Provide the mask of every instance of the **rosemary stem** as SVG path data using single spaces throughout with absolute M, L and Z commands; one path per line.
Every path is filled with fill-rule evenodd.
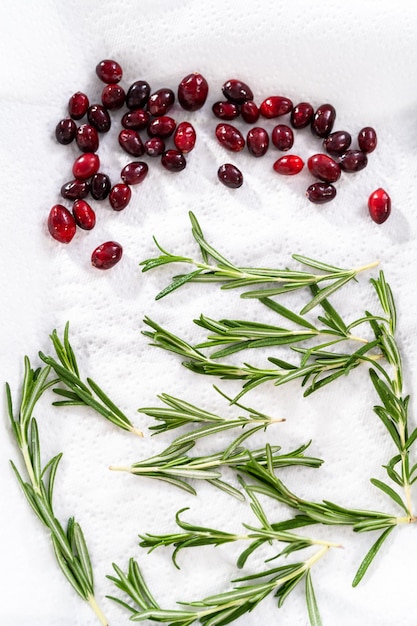
M 374 268 L 378 266 L 380 262 L 378 259 L 377 261 L 370 263 L 361 267 L 354 269 L 355 273 L 359 273 Z
M 94 596 L 90 595 L 91 596 L 88 596 L 87 600 L 102 625 L 103 626 L 108 626 L 108 621 L 101 610 Z
M 136 427 L 131 426 L 128 430 L 132 433 L 137 436 L 142 437 L 144 436 L 142 431 L 139 431 L 141 430 L 134 428 Z
M 29 478 L 33 488 L 37 495 L 41 495 L 41 491 L 37 481 L 36 480 L 35 475 L 33 470 L 32 461 L 31 461 L 28 447 L 26 443 L 24 443 L 21 449 L 24 461 Z

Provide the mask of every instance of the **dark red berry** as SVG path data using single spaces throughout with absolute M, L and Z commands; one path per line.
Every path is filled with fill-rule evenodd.
M 258 107 L 254 101 L 249 100 L 243 103 L 240 107 L 241 116 L 245 122 L 250 123 L 256 123 L 260 116 L 260 112 Z
M 325 182 L 332 183 L 337 181 L 341 175 L 341 169 L 338 163 L 329 156 L 325 154 L 316 154 L 309 157 L 307 164 L 309 170 L 313 176 Z
M 150 94 L 150 85 L 146 81 L 142 80 L 138 80 L 133 83 L 130 87 L 126 95 L 126 106 L 130 109 L 134 109 L 143 108 L 146 104 L 149 98 Z
M 99 173 L 94 174 L 90 182 L 90 190 L 92 197 L 96 200 L 104 200 L 109 194 L 111 187 L 111 183 L 110 179 L 106 174 L 98 172 Z
M 331 133 L 325 138 L 323 142 L 323 146 L 326 151 L 333 156 L 340 156 L 348 149 L 351 144 L 352 139 L 350 134 L 346 131 L 337 131 L 332 133 Z
M 95 104 L 90 106 L 87 112 L 87 117 L 89 124 L 95 127 L 98 132 L 109 132 L 111 125 L 111 120 L 108 111 L 103 105 Z
M 148 167 L 147 163 L 138 161 L 139 162 L 132 162 L 128 164 L 122 169 L 121 173 L 121 177 L 122 181 L 128 185 L 132 185 L 141 183 L 146 177 L 148 173 Z
M 62 197 L 66 199 L 73 200 L 86 198 L 90 190 L 90 183 L 86 180 L 79 180 L 75 179 L 68 182 L 64 184 L 61 188 L 60 192 Z
M 168 170 L 173 172 L 177 172 L 183 170 L 186 166 L 186 160 L 183 154 L 179 150 L 171 149 L 164 152 L 161 158 L 161 162 L 164 167 Z
M 358 144 L 361 151 L 366 153 L 370 153 L 374 151 L 377 145 L 377 135 L 375 130 L 371 127 L 364 127 L 359 131 L 358 138 Z
M 306 102 L 301 102 L 294 107 L 291 112 L 290 121 L 292 126 L 297 129 L 304 128 L 308 126 L 311 122 L 313 118 L 314 114 L 314 110 L 311 104 Z
M 178 87 L 178 99 L 181 106 L 188 111 L 194 111 L 200 109 L 205 104 L 208 94 L 209 87 L 207 81 L 200 73 L 192 73 L 183 78 Z
M 304 166 L 304 162 L 299 156 L 295 155 L 285 155 L 274 162 L 273 167 L 274 171 L 280 174 L 287 175 L 296 175 L 302 170 Z
M 179 124 L 175 132 L 173 140 L 176 148 L 181 152 L 185 154 L 190 152 L 194 148 L 196 141 L 196 132 L 193 126 L 188 122 L 184 121 Z
M 124 128 L 136 130 L 142 130 L 146 128 L 149 122 L 150 116 L 148 112 L 144 109 L 136 109 L 130 111 L 122 116 L 121 123 Z
M 49 214 L 47 223 L 49 232 L 53 238 L 62 243 L 69 243 L 73 238 L 76 232 L 76 224 L 74 219 L 70 212 L 63 205 L 57 204 L 52 207 Z
M 129 204 L 131 197 L 131 189 L 127 184 L 123 183 L 118 183 L 111 188 L 109 195 L 109 201 L 111 206 L 113 210 L 117 211 L 121 211 Z
M 242 151 L 245 145 L 245 140 L 243 136 L 239 130 L 233 126 L 229 124 L 223 123 L 219 123 L 216 128 L 215 133 L 217 139 L 222 146 L 231 151 L 236 152 Z
M 99 138 L 98 133 L 95 127 L 91 125 L 87 124 L 82 124 L 78 129 L 76 135 L 76 142 L 80 150 L 84 152 L 97 152 L 99 145 Z
M 142 156 L 145 152 L 145 148 L 143 144 L 142 140 L 138 132 L 132 129 L 123 129 L 119 134 L 118 140 L 120 145 L 124 151 L 133 156 L 137 157 Z
M 100 161 L 98 155 L 94 153 L 85 153 L 78 157 L 75 161 L 73 165 L 72 172 L 75 178 L 85 180 L 89 178 L 97 172 L 100 166 Z
M 166 116 L 161 116 L 154 119 L 148 124 L 147 128 L 147 132 L 150 137 L 154 137 L 157 136 L 163 138 L 167 138 L 171 136 L 174 132 L 176 127 L 176 121 L 172 117 Z
M 306 191 L 306 196 L 311 203 L 319 204 L 323 204 L 328 202 L 334 199 L 336 195 L 336 188 L 332 184 L 324 182 L 316 182 L 308 187 Z
M 57 140 L 60 144 L 67 145 L 71 143 L 74 139 L 77 131 L 77 127 L 73 119 L 69 118 L 65 118 L 60 121 L 57 125 L 55 131 L 55 135 Z
M 251 89 L 247 84 L 242 81 L 235 79 L 231 79 L 224 83 L 222 87 L 222 91 L 224 95 L 228 100 L 237 104 L 241 104 L 246 101 L 253 101 L 253 93 Z
M 84 200 L 76 200 L 73 205 L 72 211 L 76 224 L 81 228 L 85 230 L 90 230 L 94 228 L 96 222 L 96 218 L 95 213 L 91 206 Z
M 69 114 L 73 119 L 78 120 L 82 118 L 86 113 L 88 109 L 89 105 L 89 100 L 86 94 L 79 92 L 74 93 L 69 100 L 68 107 Z
M 232 164 L 227 163 L 220 166 L 217 173 L 218 179 L 226 186 L 230 188 L 238 188 L 242 186 L 243 182 L 243 176 L 241 172 L 237 167 Z
M 369 213 L 373 221 L 377 223 L 377 224 L 381 224 L 387 220 L 391 212 L 391 201 L 390 197 L 384 189 L 379 188 L 369 195 L 368 202 L 368 207 Z
M 232 102 L 226 101 L 225 102 L 221 101 L 217 101 L 212 105 L 212 110 L 215 116 L 220 119 L 228 121 L 232 120 L 238 117 L 240 113 L 239 106 Z
M 116 110 L 121 108 L 124 104 L 126 95 L 124 89 L 120 85 L 116 84 L 108 84 L 103 88 L 101 97 L 102 103 L 108 110 Z
M 108 84 L 113 84 L 118 83 L 122 79 L 123 73 L 122 69 L 118 62 L 111 60 L 106 59 L 101 61 L 96 67 L 96 73 L 100 80 Z
M 359 171 L 365 168 L 367 164 L 368 160 L 366 154 L 359 150 L 350 149 L 352 150 L 347 150 L 344 154 L 340 156 L 339 161 L 340 166 L 343 171 L 349 173 L 354 173 Z
M 155 157 L 159 156 L 163 154 L 165 150 L 165 142 L 160 137 L 154 137 L 149 139 L 145 142 L 144 147 L 146 154 L 151 157 Z
M 277 149 L 282 151 L 286 151 L 292 148 L 294 141 L 294 135 L 292 129 L 286 125 L 281 124 L 275 126 L 272 131 L 271 135 L 271 139 L 273 144 Z
M 260 157 L 264 155 L 267 151 L 269 144 L 269 138 L 268 134 L 266 130 L 260 127 L 254 127 L 248 131 L 246 141 L 248 150 L 252 155 L 256 157 Z
M 166 115 L 173 105 L 175 100 L 175 94 L 171 89 L 167 88 L 161 88 L 152 94 L 149 98 L 147 104 L 147 109 L 152 116 L 158 117 L 164 115 Z
M 92 253 L 91 260 L 92 265 L 96 268 L 104 270 L 109 269 L 116 265 L 121 260 L 123 253 L 122 247 L 119 243 L 112 241 L 108 241 L 97 247 Z
M 323 138 L 329 135 L 333 128 L 336 116 L 336 112 L 334 107 L 330 104 L 323 104 L 315 111 L 313 119 L 311 125 L 311 129 L 314 135 L 318 137 Z
M 293 104 L 291 100 L 285 97 L 279 96 L 272 96 L 267 98 L 261 103 L 260 108 L 260 114 L 268 119 L 277 117 L 288 113 L 293 109 Z

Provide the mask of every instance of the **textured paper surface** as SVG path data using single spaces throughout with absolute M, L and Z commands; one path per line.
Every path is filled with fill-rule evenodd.
M 2 75 L 0 94 L 0 160 L 2 187 L 2 310 L 0 372 L 16 391 L 22 376 L 22 355 L 27 354 L 37 363 L 37 350 L 50 351 L 49 333 L 70 319 L 72 340 L 83 372 L 96 380 L 148 436 L 139 441 L 86 410 L 51 409 L 49 399 L 37 411 L 44 458 L 64 452 L 57 480 L 55 509 L 61 521 L 75 514 L 88 540 L 95 571 L 97 596 L 112 626 L 127 624 L 129 616 L 103 596 L 114 592 L 106 577 L 113 561 L 125 568 L 130 556 L 137 558 L 153 592 L 163 607 L 225 590 L 236 573 L 237 546 L 201 549 L 180 554 L 180 572 L 173 567 L 168 549 L 148 555 L 138 547 L 138 533 L 175 531 L 174 512 L 189 505 L 188 518 L 200 524 L 240 532 L 240 521 L 255 522 L 248 507 L 203 484 L 195 498 L 160 483 L 108 471 L 108 465 L 137 461 L 165 448 L 171 436 L 148 437 L 149 420 L 136 413 L 137 407 L 157 404 L 156 395 L 166 391 L 214 411 L 228 409 L 210 388 L 214 382 L 186 371 L 175 356 L 150 347 L 141 333 L 145 314 L 192 342 L 204 337 L 191 321 L 202 313 L 215 318 L 274 319 L 257 304 L 213 286 L 191 285 L 157 303 L 153 298 L 173 274 L 170 267 L 142 275 L 138 263 L 154 255 L 153 234 L 165 248 L 183 254 L 197 253 L 190 234 L 188 211 L 194 210 L 209 241 L 238 264 L 271 267 L 287 266 L 295 252 L 351 268 L 378 259 L 394 289 L 399 312 L 399 340 L 404 356 L 407 392 L 415 393 L 415 314 L 417 93 L 415 88 L 417 11 L 407 2 L 275 2 L 110 1 L 4 2 L 0 6 Z M 194 123 L 199 140 L 184 172 L 175 176 L 151 160 L 148 179 L 134 190 L 131 205 L 120 215 L 97 203 L 97 226 L 91 233 L 79 232 L 69 247 L 56 243 L 47 234 L 46 219 L 50 206 L 60 201 L 59 188 L 69 179 L 76 148 L 55 143 L 54 126 L 66 113 L 67 98 L 79 89 L 98 102 L 101 87 L 93 69 L 102 58 L 118 58 L 124 69 L 123 86 L 145 78 L 154 90 L 165 85 L 174 89 L 186 74 L 199 70 L 209 80 L 210 92 L 205 109 L 189 115 L 176 107 L 173 116 Z M 266 438 L 288 450 L 312 439 L 311 452 L 327 461 L 320 470 L 285 470 L 283 477 L 301 496 L 330 499 L 353 507 L 392 511 L 390 502 L 369 483 L 369 477 L 384 477 L 381 467 L 394 453 L 371 409 L 376 400 L 365 371 L 358 371 L 305 401 L 297 384 L 279 390 L 265 385 L 248 396 L 248 404 L 288 420 L 268 432 Z M 312 180 L 306 171 L 290 181 L 276 176 L 271 165 L 279 155 L 273 148 L 261 159 L 227 153 L 215 142 L 211 104 L 221 98 L 221 84 L 233 76 L 250 83 L 258 102 L 274 93 L 317 105 L 330 101 L 337 108 L 337 126 L 355 134 L 366 124 L 376 127 L 380 142 L 365 171 L 341 179 L 336 200 L 323 208 L 308 204 L 303 192 Z M 80 601 L 57 570 L 48 536 L 27 506 L 14 481 L 7 459 L 17 456 L 5 419 L 0 440 L 2 595 L 0 622 L 6 626 L 88 626 L 98 623 L 90 608 Z M 342 543 L 345 550 L 333 550 L 312 574 L 324 624 L 378 626 L 416 621 L 414 572 L 417 555 L 414 526 L 392 534 L 368 576 L 356 590 L 350 587 L 356 568 L 376 537 L 353 534 L 345 528 L 313 529 L 310 534 Z M 279 611 L 272 596 L 238 622 L 244 626 L 309 624 L 301 587 Z M 374 304 L 365 275 L 334 298 L 348 319 Z M 118 112 L 111 133 L 100 144 L 101 167 L 116 182 L 121 168 L 131 159 L 117 147 Z M 123 243 L 124 259 L 113 271 L 100 273 L 89 265 L 93 247 L 110 238 Z M 381 227 L 370 221 L 365 203 L 370 192 L 382 185 L 393 198 L 392 217 Z M 229 191 L 215 179 L 218 166 L 233 161 L 245 173 L 244 187 Z M 297 133 L 294 151 L 304 158 L 321 149 L 308 130 Z M 223 435 L 218 441 L 202 443 L 198 450 L 210 453 L 231 439 Z M 241 356 L 252 362 L 265 363 L 267 353 Z M 248 572 L 262 566 L 261 555 L 248 562 Z M 231 394 L 240 387 L 223 381 L 220 388 Z M 271 515 L 277 519 L 287 512 L 269 505 Z

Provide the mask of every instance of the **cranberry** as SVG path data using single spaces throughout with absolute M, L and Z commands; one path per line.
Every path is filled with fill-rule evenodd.
M 222 91 L 224 95 L 228 100 L 237 104 L 241 104 L 246 101 L 253 100 L 253 93 L 251 89 L 247 84 L 242 81 L 235 79 L 231 79 L 224 83 L 222 87 Z
M 73 205 L 72 211 L 76 224 L 81 228 L 85 230 L 90 230 L 94 228 L 96 222 L 96 218 L 95 213 L 90 205 L 84 200 L 76 200 Z
M 147 104 L 147 109 L 152 116 L 158 117 L 166 114 L 172 107 L 174 103 L 175 99 L 175 94 L 171 89 L 167 88 L 161 88 L 152 94 L 149 98 Z
M 133 83 L 128 90 L 126 97 L 126 106 L 130 109 L 134 109 L 143 108 L 146 104 L 149 98 L 150 94 L 150 85 L 146 81 L 142 80 L 138 80 Z
M 88 109 L 89 105 L 89 100 L 86 94 L 79 92 L 74 93 L 69 100 L 68 106 L 68 110 L 70 115 L 73 119 L 78 120 L 82 118 L 86 113 Z
M 334 183 L 341 177 L 341 169 L 338 163 L 329 156 L 324 154 L 314 154 L 308 160 L 307 164 L 309 170 L 313 176 L 325 182 Z
M 377 145 L 377 135 L 375 130 L 371 127 L 364 127 L 359 131 L 358 138 L 358 143 L 359 147 L 362 152 L 369 153 L 374 151 Z
M 234 152 L 238 152 L 244 149 L 245 144 L 245 140 L 243 136 L 238 129 L 233 126 L 229 124 L 221 123 L 217 125 L 215 132 L 216 137 L 220 144 L 227 149 Z
M 154 119 L 148 124 L 147 131 L 149 136 L 152 137 L 157 136 L 163 138 L 167 138 L 171 136 L 174 132 L 176 127 L 176 121 L 172 117 L 166 116 L 161 116 Z
M 121 173 L 121 177 L 122 181 L 128 185 L 132 185 L 141 183 L 146 177 L 148 173 L 148 167 L 147 163 L 138 161 L 136 162 L 132 162 L 128 164 L 122 169 Z
M 98 133 L 95 127 L 91 125 L 87 124 L 82 124 L 78 129 L 76 135 L 76 142 L 80 150 L 84 152 L 97 152 L 99 145 L 99 138 Z
M 131 189 L 127 184 L 123 183 L 118 183 L 111 188 L 109 195 L 109 201 L 111 206 L 113 210 L 117 211 L 121 211 L 129 204 L 131 197 Z
M 76 224 L 74 219 L 70 212 L 63 205 L 57 204 L 52 207 L 49 214 L 47 223 L 49 232 L 53 238 L 62 243 L 69 243 L 74 237 L 76 230 Z
M 186 160 L 183 154 L 179 150 L 171 149 L 164 152 L 161 158 L 161 162 L 164 167 L 168 170 L 173 172 L 177 172 L 183 170 L 186 166 Z
M 119 134 L 118 140 L 120 145 L 124 151 L 132 155 L 137 157 L 142 156 L 145 152 L 145 148 L 143 144 L 142 140 L 138 132 L 132 129 L 123 129 Z
M 61 188 L 60 192 L 63 198 L 72 200 L 85 198 L 88 194 L 90 189 L 90 183 L 85 180 L 79 180 L 75 179 L 64 184 Z
M 85 180 L 89 178 L 99 170 L 100 164 L 99 156 L 94 153 L 85 153 L 78 157 L 75 161 L 73 165 L 72 172 L 75 178 Z
M 352 139 L 350 134 L 346 131 L 337 131 L 330 134 L 325 138 L 323 142 L 323 146 L 327 152 L 333 156 L 338 156 L 344 153 L 348 149 L 351 144 Z
M 260 157 L 264 155 L 267 151 L 269 144 L 269 138 L 268 134 L 266 130 L 260 127 L 254 127 L 248 131 L 246 140 L 248 149 L 251 154 L 256 157 Z
M 110 179 L 106 174 L 98 172 L 91 177 L 90 188 L 91 194 L 94 199 L 99 200 L 104 200 L 109 194 L 111 187 L 111 183 Z
M 292 148 L 294 141 L 294 136 L 293 132 L 291 128 L 285 125 L 281 124 L 274 127 L 271 134 L 271 138 L 272 142 L 277 149 L 282 151 L 286 151 Z
M 119 83 L 122 78 L 123 72 L 121 67 L 117 61 L 111 60 L 106 59 L 101 61 L 96 67 L 96 73 L 100 80 L 106 83 L 111 84 Z
M 122 247 L 119 243 L 112 241 L 108 241 L 97 247 L 93 252 L 91 258 L 91 262 L 94 267 L 104 270 L 112 268 L 115 265 L 121 260 L 123 253 Z
M 188 122 L 184 121 L 179 124 L 175 132 L 174 137 L 174 142 L 175 146 L 179 151 L 183 153 L 187 153 L 191 151 L 194 147 L 196 142 L 196 132 L 193 126 Z
M 192 73 L 183 78 L 178 87 L 178 99 L 181 106 L 188 111 L 194 111 L 202 108 L 206 101 L 209 88 L 206 79 L 199 73 Z
M 258 106 L 252 101 L 250 100 L 243 103 L 240 107 L 241 116 L 245 122 L 250 123 L 256 123 L 260 116 L 260 112 Z
M 165 145 L 164 140 L 158 137 L 154 137 L 149 139 L 145 142 L 144 147 L 146 154 L 151 157 L 155 157 L 159 156 L 163 154 L 165 150 Z
M 330 134 L 333 128 L 334 123 L 336 115 L 335 108 L 330 104 L 324 104 L 317 108 L 315 113 L 311 124 L 311 128 L 314 135 L 318 137 L 323 138 Z
M 260 114 L 268 119 L 273 118 L 289 113 L 293 109 L 293 104 L 291 100 L 285 97 L 279 96 L 272 96 L 267 98 L 261 103 L 260 108 Z
M 319 204 L 323 204 L 328 202 L 334 199 L 336 195 L 336 188 L 332 184 L 324 182 L 316 182 L 308 187 L 306 191 L 306 196 L 311 203 Z
M 228 101 L 224 102 L 222 101 L 218 101 L 213 104 L 212 109 L 213 113 L 217 118 L 230 121 L 234 119 L 239 116 L 240 112 L 238 105 L 234 103 Z
M 297 129 L 304 128 L 308 126 L 311 122 L 313 118 L 314 114 L 314 110 L 311 104 L 306 102 L 301 102 L 295 106 L 291 112 L 290 121 L 292 126 Z
M 381 224 L 387 220 L 391 212 L 391 201 L 390 197 L 384 189 L 378 188 L 369 196 L 368 201 L 368 207 L 369 213 L 373 221 L 377 223 L 377 224 Z
M 242 186 L 243 182 L 243 176 L 241 172 L 237 167 L 232 164 L 227 163 L 220 166 L 217 173 L 218 179 L 226 186 L 230 188 L 238 188 Z
M 276 160 L 272 167 L 277 173 L 285 175 L 296 175 L 302 170 L 304 166 L 304 162 L 299 156 L 295 155 L 286 155 Z
M 124 128 L 136 130 L 142 130 L 146 128 L 149 122 L 150 117 L 148 112 L 144 109 L 136 109 L 128 112 L 121 118 L 121 123 Z
M 365 168 L 367 164 L 368 160 L 366 154 L 359 150 L 348 150 L 340 157 L 339 162 L 341 168 L 344 172 L 351 173 L 357 172 Z
M 65 118 L 60 121 L 57 125 L 55 130 L 55 134 L 57 141 L 61 144 L 66 145 L 71 143 L 74 139 L 77 131 L 77 127 L 73 119 L 69 118 Z
M 107 109 L 112 110 L 120 109 L 124 104 L 126 95 L 124 89 L 120 85 L 116 84 L 109 84 L 104 87 L 102 91 L 101 98 L 102 103 Z
M 87 112 L 87 117 L 89 124 L 95 127 L 97 131 L 102 132 L 109 132 L 111 125 L 111 120 L 108 112 L 105 107 L 99 104 L 95 104 L 90 106 Z

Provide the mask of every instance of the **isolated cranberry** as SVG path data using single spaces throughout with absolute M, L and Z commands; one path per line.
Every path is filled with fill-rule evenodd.
M 120 85 L 116 84 L 109 84 L 104 87 L 102 91 L 101 98 L 102 103 L 107 109 L 112 110 L 116 110 L 121 108 L 124 104 L 126 95 L 124 89 Z
M 158 117 L 164 115 L 166 115 L 173 105 L 175 100 L 175 94 L 171 89 L 167 88 L 161 88 L 152 94 L 149 98 L 147 104 L 147 109 L 152 116 Z
M 336 116 L 336 112 L 334 107 L 330 104 L 323 104 L 315 111 L 313 119 L 311 125 L 311 129 L 314 135 L 318 137 L 323 138 L 330 134 L 333 128 Z
M 75 179 L 68 182 L 64 184 L 61 188 L 60 193 L 63 198 L 72 200 L 81 199 L 85 198 L 88 194 L 90 190 L 90 183 L 86 180 L 79 180 Z
M 81 228 L 85 230 L 90 230 L 94 228 L 96 222 L 96 218 L 95 213 L 91 206 L 84 200 L 76 200 L 73 205 L 72 211 L 76 224 Z
M 331 133 L 325 138 L 323 142 L 323 146 L 326 151 L 333 156 L 337 156 L 341 155 L 348 149 L 351 144 L 352 138 L 350 134 L 346 131 L 337 131 Z
M 260 107 L 260 111 L 261 115 L 267 118 L 274 118 L 288 113 L 293 109 L 293 104 L 291 100 L 285 97 L 279 96 L 272 96 L 267 98 L 261 103 Z
M 170 137 L 174 133 L 176 126 L 176 121 L 172 117 L 166 116 L 161 116 L 154 119 L 148 124 L 147 128 L 147 132 L 150 137 L 158 136 L 164 139 Z
M 145 148 L 143 144 L 142 140 L 139 134 L 136 130 L 130 129 L 123 129 L 119 134 L 118 140 L 120 145 L 124 151 L 133 156 L 137 157 L 142 156 L 145 152 Z
M 190 122 L 184 121 L 179 124 L 174 134 L 173 140 L 176 148 L 181 152 L 185 154 L 190 152 L 194 148 L 196 141 L 196 132 L 194 128 Z
M 343 171 L 349 173 L 354 173 L 359 171 L 365 168 L 367 164 L 368 160 L 366 154 L 359 150 L 350 149 L 352 150 L 347 150 L 344 154 L 340 156 L 339 161 L 340 166 Z
M 251 89 L 247 84 L 242 81 L 235 79 L 230 79 L 224 83 L 222 87 L 222 91 L 224 95 L 228 100 L 237 104 L 241 104 L 246 101 L 253 101 L 253 93 Z
M 260 112 L 258 107 L 254 101 L 249 100 L 244 102 L 240 107 L 240 112 L 242 117 L 245 122 L 250 123 L 256 123 L 260 116 Z
M 171 149 L 164 152 L 161 158 L 161 162 L 164 167 L 168 170 L 173 172 L 177 172 L 183 170 L 186 166 L 186 160 L 183 154 L 179 150 Z
M 136 162 L 132 162 L 128 164 L 122 169 L 121 173 L 121 177 L 122 181 L 128 185 L 132 185 L 141 183 L 146 177 L 148 173 L 148 167 L 147 163 L 138 161 Z
M 91 262 L 94 267 L 104 270 L 109 269 L 116 265 L 121 260 L 123 253 L 122 247 L 119 243 L 112 241 L 108 241 L 98 246 L 93 252 L 91 258 Z
M 304 128 L 308 126 L 311 122 L 313 118 L 314 114 L 314 110 L 311 104 L 306 102 L 301 102 L 294 107 L 291 112 L 290 121 L 292 126 L 297 129 Z
M 77 131 L 77 127 L 73 119 L 69 118 L 65 118 L 60 121 L 57 125 L 55 131 L 55 135 L 57 140 L 60 144 L 67 145 L 71 143 L 74 139 Z
M 110 179 L 106 174 L 98 172 L 99 173 L 94 174 L 90 182 L 90 191 L 93 198 L 100 201 L 106 199 L 111 189 L 111 183 Z
M 328 202 L 334 199 L 336 195 L 336 188 L 332 184 L 324 182 L 316 182 L 309 186 L 306 192 L 306 196 L 311 203 L 319 204 L 323 204 Z
M 76 230 L 76 224 L 74 219 L 70 212 L 63 205 L 57 204 L 52 207 L 49 214 L 47 223 L 49 232 L 53 238 L 62 243 L 69 243 L 74 237 Z
M 272 131 L 271 135 L 271 139 L 273 144 L 278 150 L 282 151 L 286 151 L 293 147 L 294 139 L 294 134 L 291 128 L 284 124 L 280 124 L 275 126 Z
M 144 109 L 136 109 L 130 111 L 122 116 L 121 123 L 124 128 L 136 130 L 142 130 L 146 128 L 150 120 L 150 116 L 148 112 Z
M 295 155 L 285 155 L 274 162 L 273 167 L 274 171 L 280 174 L 287 175 L 296 175 L 302 170 L 304 166 L 304 162 L 299 156 Z
M 123 183 L 118 183 L 111 188 L 109 195 L 109 201 L 112 209 L 116 211 L 120 211 L 126 208 L 130 201 L 131 197 L 131 189 L 127 184 Z
M 146 81 L 142 80 L 136 81 L 130 86 L 126 95 L 126 105 L 129 109 L 133 109 L 142 108 L 146 105 L 150 95 L 150 85 Z
M 111 125 L 111 120 L 109 114 L 107 110 L 103 105 L 99 104 L 95 104 L 90 106 L 87 112 L 87 117 L 89 124 L 95 127 L 98 132 L 109 132 Z
M 147 140 L 144 144 L 144 148 L 147 155 L 151 157 L 157 157 L 163 154 L 165 150 L 165 142 L 160 137 L 154 137 Z
M 379 188 L 369 195 L 368 202 L 368 207 L 369 213 L 373 221 L 377 223 L 377 224 L 381 224 L 387 220 L 391 212 L 391 201 L 390 197 L 384 189 Z
M 98 155 L 90 152 L 91 153 L 84 153 L 74 161 L 72 172 L 75 178 L 85 180 L 89 178 L 98 171 L 100 165 L 100 161 Z
M 233 126 L 225 123 L 221 123 L 216 126 L 215 134 L 217 139 L 222 146 L 231 151 L 236 152 L 242 151 L 245 145 L 245 140 L 243 136 L 238 129 Z
M 332 183 L 337 181 L 341 175 L 341 169 L 338 163 L 329 156 L 325 154 L 316 154 L 309 157 L 307 164 L 309 170 L 313 176 L 325 182 Z
M 218 101 L 213 104 L 212 109 L 213 112 L 216 117 L 223 120 L 230 121 L 236 118 L 240 115 L 240 111 L 238 105 L 232 102 L 226 101 Z
M 232 164 L 227 163 L 220 166 L 217 173 L 218 179 L 226 186 L 230 188 L 238 188 L 242 186 L 243 182 L 243 176 L 241 172 L 237 167 Z
M 180 105 L 187 111 L 194 111 L 200 109 L 205 104 L 208 94 L 209 87 L 205 78 L 199 73 L 192 73 L 183 78 L 179 85 L 177 94 Z
M 97 152 L 99 145 L 99 138 L 98 133 L 95 127 L 91 125 L 87 124 L 82 124 L 78 129 L 76 135 L 76 141 L 77 145 L 81 151 L 86 152 Z
M 246 141 L 248 150 L 253 156 L 257 157 L 261 157 L 266 153 L 269 146 L 269 138 L 268 134 L 266 130 L 260 127 L 254 127 L 248 131 Z
M 69 100 L 68 106 L 68 110 L 70 115 L 73 119 L 78 120 L 82 118 L 86 113 L 88 109 L 89 105 L 89 100 L 86 94 L 79 92 L 74 93 Z
M 113 84 L 118 83 L 122 79 L 123 73 L 122 69 L 118 62 L 111 60 L 106 59 L 101 61 L 96 67 L 96 73 L 100 80 L 104 82 L 109 84 Z
M 377 135 L 375 129 L 371 127 L 364 127 L 359 131 L 358 138 L 358 144 L 361 151 L 366 153 L 370 153 L 374 151 L 377 145 Z

